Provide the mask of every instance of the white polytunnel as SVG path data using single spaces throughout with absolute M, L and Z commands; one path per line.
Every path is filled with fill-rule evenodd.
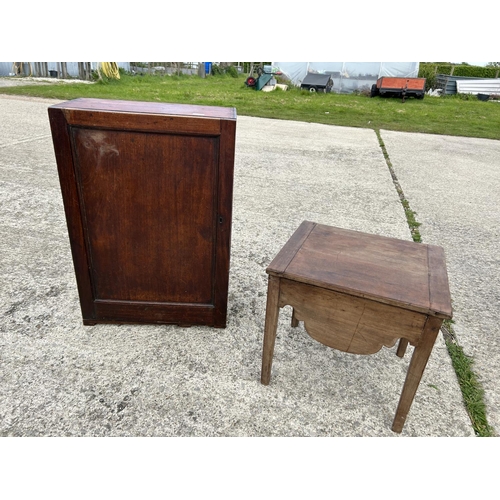
M 308 73 L 326 74 L 330 75 L 334 83 L 332 91 L 339 93 L 351 93 L 358 90 L 369 90 L 374 83 L 382 76 L 414 78 L 418 76 L 419 66 L 419 62 L 273 62 L 272 66 L 279 69 L 294 85 L 300 86 L 303 80 Z

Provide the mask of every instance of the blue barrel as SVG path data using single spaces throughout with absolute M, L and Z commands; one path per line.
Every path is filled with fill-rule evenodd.
M 212 64 L 212 62 L 205 62 L 205 73 L 207 74 L 211 74 Z

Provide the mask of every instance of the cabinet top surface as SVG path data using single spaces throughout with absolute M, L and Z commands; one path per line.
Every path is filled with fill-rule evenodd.
M 371 299 L 416 311 L 450 318 L 452 313 L 448 279 L 443 248 L 433 245 L 428 245 L 349 230 L 304 221 L 281 250 L 267 269 L 269 274 L 296 281 Z
M 150 114 L 170 115 L 230 120 L 236 120 L 236 108 L 182 104 L 135 101 L 89 98 L 79 98 L 51 106 L 52 108 L 69 109 L 87 111 L 99 111 L 119 113 L 127 113 Z

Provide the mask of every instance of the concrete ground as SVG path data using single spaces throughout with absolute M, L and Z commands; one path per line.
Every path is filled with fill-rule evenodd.
M 397 436 L 390 429 L 412 351 L 411 346 L 402 360 L 395 355 L 396 346 L 371 356 L 350 355 L 327 348 L 310 338 L 302 326 L 290 328 L 290 307 L 284 308 L 280 318 L 271 383 L 268 387 L 259 384 L 268 264 L 300 223 L 306 220 L 411 240 L 404 212 L 373 130 L 244 117 L 238 117 L 228 324 L 227 329 L 144 325 L 83 327 L 47 114 L 47 106 L 57 101 L 0 96 L 0 436 Z M 493 373 L 499 362 L 498 335 L 498 257 L 495 253 L 499 216 L 500 142 L 388 132 L 381 133 L 402 186 L 417 214 L 424 242 L 442 244 L 447 255 L 458 337 L 467 352 L 476 356 L 476 368 L 485 386 L 489 420 L 498 427 L 499 384 Z M 440 334 L 401 436 L 474 436 L 444 341 Z

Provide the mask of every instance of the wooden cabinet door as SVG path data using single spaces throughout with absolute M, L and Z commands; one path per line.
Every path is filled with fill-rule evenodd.
M 88 99 L 78 99 L 50 107 L 49 114 L 84 323 L 111 322 L 130 322 L 200 324 L 225 327 L 226 321 L 229 265 L 236 114 L 233 108 L 224 108 Z

